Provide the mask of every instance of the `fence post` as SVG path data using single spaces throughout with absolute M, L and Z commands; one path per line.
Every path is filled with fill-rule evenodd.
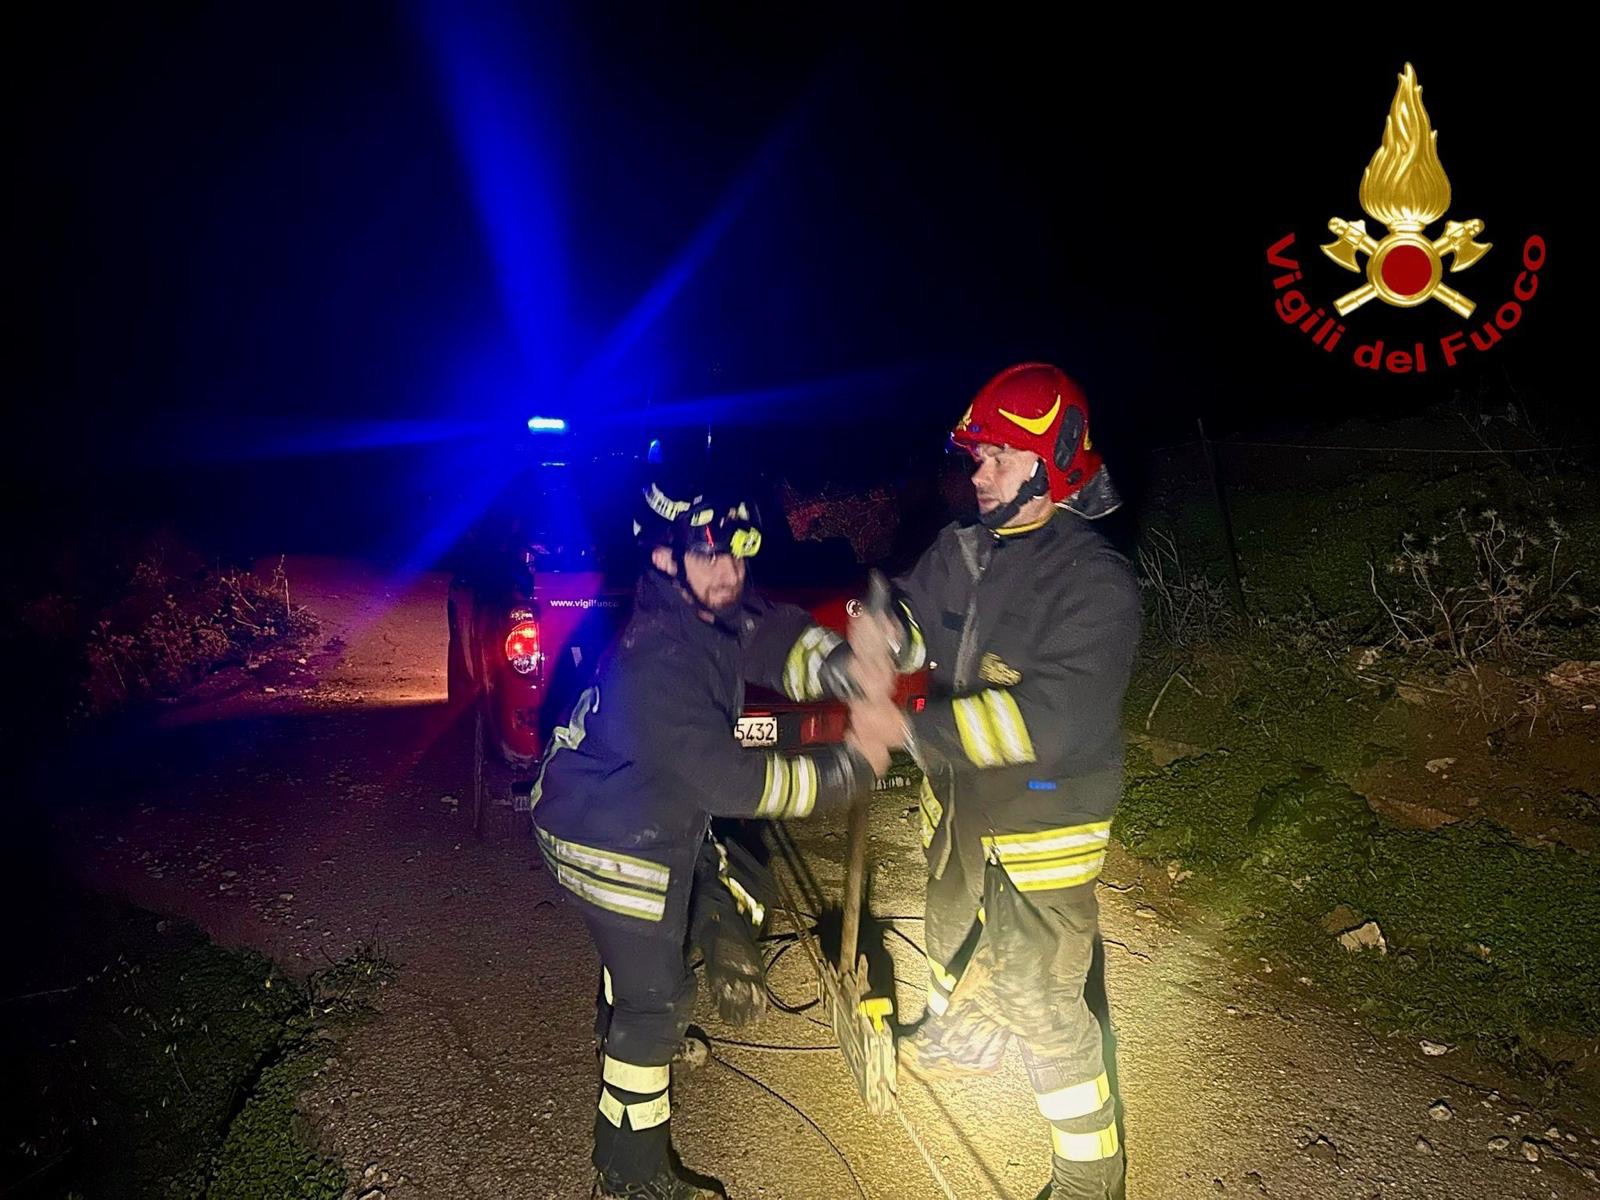
M 1243 616 L 1248 616 L 1248 608 L 1243 590 L 1239 568 L 1237 547 L 1229 509 L 1221 480 L 1219 466 L 1213 445 L 1207 435 L 1201 418 L 1196 418 L 1204 455 L 1206 460 L 1222 525 L 1227 552 L 1227 564 L 1232 591 L 1238 612 Z

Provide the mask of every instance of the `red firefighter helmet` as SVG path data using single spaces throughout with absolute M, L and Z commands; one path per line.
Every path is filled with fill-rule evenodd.
M 1062 504 L 1103 473 L 1103 460 L 1091 441 L 1087 402 L 1080 387 L 1059 368 L 1044 363 L 1025 363 L 1006 368 L 983 386 L 952 433 L 952 442 L 970 451 L 982 443 L 1033 451 L 1045 464 L 1051 501 Z
M 1006 368 L 981 388 L 960 422 L 950 434 L 950 440 L 970 453 L 976 445 L 1010 446 L 1016 450 L 1033 450 L 1045 463 L 1051 501 L 1090 519 L 1102 517 L 1122 504 L 1103 459 L 1090 440 L 1090 407 L 1079 386 L 1060 368 L 1046 363 L 1020 363 Z

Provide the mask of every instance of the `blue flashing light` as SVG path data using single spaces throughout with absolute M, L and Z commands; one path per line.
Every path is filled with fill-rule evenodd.
M 647 453 L 647 461 L 652 464 L 660 464 L 663 460 L 663 451 L 660 439 L 656 438 L 650 441 Z
M 563 434 L 567 432 L 567 424 L 566 419 L 538 416 L 528 418 L 527 427 L 530 433 L 548 433 Z

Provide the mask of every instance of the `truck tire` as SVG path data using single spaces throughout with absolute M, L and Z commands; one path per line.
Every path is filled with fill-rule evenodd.
M 472 828 L 475 835 L 485 841 L 503 840 L 518 832 L 520 824 L 528 824 L 526 815 L 513 812 L 512 797 L 513 771 L 504 761 L 493 741 L 489 723 L 484 714 L 481 705 L 475 704 L 473 722 L 471 797 Z
M 466 658 L 466 648 L 457 628 L 456 609 L 452 603 L 448 608 L 449 632 L 447 659 L 447 703 L 453 707 L 460 705 L 473 695 L 474 689 Z

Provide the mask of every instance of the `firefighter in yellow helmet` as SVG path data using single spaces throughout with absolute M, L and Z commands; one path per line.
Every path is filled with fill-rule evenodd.
M 849 644 L 796 607 L 771 603 L 747 587 L 746 567 L 762 546 L 761 518 L 754 504 L 736 496 L 701 495 L 675 502 L 652 485 L 634 529 L 644 556 L 633 615 L 547 749 L 532 796 L 532 816 L 541 856 L 554 878 L 569 892 L 600 954 L 602 977 L 597 1030 L 601 1058 L 593 1153 L 596 1200 L 698 1200 L 722 1195 L 720 1184 L 684 1170 L 671 1142 L 670 1068 L 693 1009 L 696 987 L 690 951 L 701 949 L 719 1009 L 731 1021 L 758 1016 L 765 995 L 761 961 L 749 941 L 762 907 L 731 872 L 726 849 L 708 838 L 712 817 L 794 819 L 825 813 L 868 791 L 889 760 L 888 740 L 898 727 L 886 669 L 853 662 Z M 851 700 L 851 726 L 843 741 L 788 751 L 743 749 L 734 733 L 747 679 L 807 702 L 829 695 Z

